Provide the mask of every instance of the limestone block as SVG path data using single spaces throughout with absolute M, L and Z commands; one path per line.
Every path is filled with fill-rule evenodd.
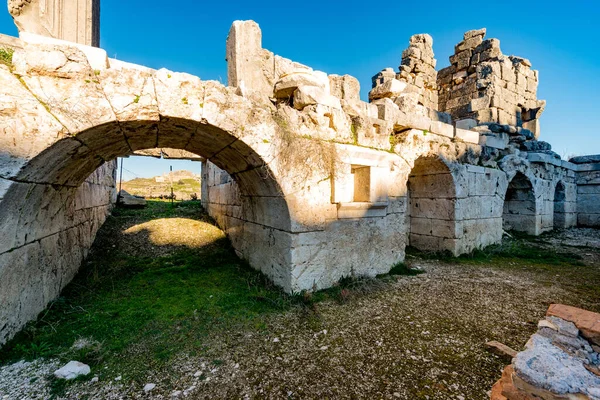
M 0 177 L 8 178 L 16 176 L 27 159 L 31 158 L 52 144 L 56 140 L 64 137 L 67 133 L 63 126 L 59 123 L 18 79 L 9 71 L 8 67 L 0 65 L 0 79 L 2 83 L 0 87 L 0 140 L 0 146 L 3 150 L 0 154 Z
M 458 140 L 469 143 L 479 144 L 479 133 L 474 131 L 457 128 L 455 130 L 455 138 Z
M 396 77 L 396 73 L 393 68 L 385 68 L 374 76 L 372 78 L 372 88 L 374 88 L 384 83 L 389 80 L 397 78 Z M 404 66 L 410 71 L 412 71 L 412 66 L 408 67 L 409 66 Z
M 360 83 L 356 78 L 349 75 L 340 76 L 338 75 L 329 75 L 330 91 L 331 95 L 335 96 L 340 99 L 350 101 L 360 101 Z
M 490 104 L 491 100 L 488 96 L 485 96 L 474 99 L 472 99 L 469 104 L 469 112 L 474 112 L 487 109 L 490 108 Z
M 314 86 L 300 86 L 293 93 L 293 107 L 300 110 L 309 105 L 320 104 L 341 110 L 341 104 L 339 98 L 333 96 L 326 92 L 321 88 Z
M 577 224 L 578 226 L 589 227 L 600 227 L 600 213 L 595 214 L 589 213 L 585 213 L 579 212 L 577 215 Z
M 473 119 L 467 118 L 465 119 L 461 119 L 456 121 L 455 124 L 456 128 L 467 130 L 469 130 L 477 126 L 477 121 Z
M 455 51 L 456 53 L 469 49 L 473 49 L 475 48 L 483 42 L 483 35 L 479 35 L 471 37 L 470 37 L 466 39 L 461 42 L 455 47 Z
M 539 119 L 534 119 L 534 120 L 523 122 L 523 128 L 528 130 L 532 132 L 535 139 L 539 139 L 541 132 L 540 123 Z
M 478 37 L 484 37 L 486 33 L 486 28 L 480 28 L 482 29 L 471 30 L 464 33 L 464 40 L 467 40 L 471 38 Z
M 86 57 L 90 66 L 95 70 L 103 71 L 109 67 L 108 57 L 106 51 L 100 48 L 73 42 L 27 32 L 20 33 L 20 39 L 25 43 L 36 45 L 51 45 L 65 47 L 75 47 L 81 51 Z
M 454 128 L 452 125 L 438 121 L 431 121 L 430 127 L 430 131 L 433 133 L 450 138 L 454 138 Z
M 91 370 L 89 366 L 80 362 L 75 361 L 71 361 L 53 373 L 59 379 L 71 380 L 76 378 L 80 376 L 84 376 L 90 374 Z
M 378 217 L 385 217 L 387 214 L 387 202 L 375 203 L 360 203 L 353 202 L 349 203 L 340 203 L 337 207 L 337 219 L 344 219 L 369 218 Z
M 516 126 L 517 124 L 517 120 L 516 113 L 514 112 L 508 112 L 502 109 L 498 109 L 498 120 L 499 124 Z
M 409 211 L 411 216 L 417 216 L 425 218 L 451 220 L 455 218 L 454 208 L 455 204 L 455 199 L 444 199 L 422 198 L 411 198 L 409 202 Z
M 480 135 L 479 142 L 480 146 L 485 146 L 492 147 L 498 149 L 504 149 L 508 146 L 509 140 L 509 136 L 504 133 L 493 134 L 495 133 L 486 134 L 484 133 Z
M 404 92 L 407 86 L 407 83 L 396 79 L 391 79 L 387 81 L 371 90 L 369 94 L 369 98 L 371 101 L 376 99 L 397 97 Z
M 569 161 L 570 163 L 577 164 L 585 164 L 600 163 L 600 154 L 596 155 L 588 155 L 584 156 L 572 157 Z
M 107 98 L 114 110 L 117 119 L 121 122 L 128 122 L 120 125 L 131 149 L 135 150 L 148 148 L 148 144 L 156 145 L 158 133 L 155 124 L 148 123 L 148 121 L 159 121 L 160 117 L 153 76 L 147 72 L 135 69 L 124 69 L 118 70 L 108 69 L 97 76 Z M 144 122 L 135 123 L 140 120 Z
M 374 100 L 372 104 L 376 105 L 378 112 L 378 119 L 385 120 L 391 122 L 395 122 L 399 117 L 399 111 L 398 107 L 394 102 L 394 101 L 389 98 L 381 98 L 383 99 Z
M 228 85 L 235 87 L 246 87 L 270 97 L 272 91 L 275 77 L 273 75 L 273 66 L 275 63 L 272 53 L 262 49 L 262 33 L 257 23 L 253 21 L 234 21 L 229 32 L 226 43 L 226 57 L 228 68 Z
M 290 98 L 298 87 L 305 86 L 315 86 L 329 93 L 329 80 L 325 74 L 325 77 L 315 71 L 311 71 L 297 70 L 292 72 L 282 75 L 275 84 L 274 93 L 275 98 L 280 99 L 285 99 Z
M 72 134 L 76 134 L 90 128 L 99 126 L 115 121 L 116 117 L 109 103 L 95 74 L 83 53 L 75 47 L 68 47 L 49 45 L 37 45 L 27 44 L 22 51 L 16 51 L 13 57 L 16 72 L 22 75 L 22 80 L 30 91 L 43 103 L 56 119 Z

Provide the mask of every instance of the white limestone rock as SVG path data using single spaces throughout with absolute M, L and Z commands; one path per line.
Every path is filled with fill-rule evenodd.
M 123 190 L 121 190 L 118 195 L 118 203 L 124 206 L 133 207 L 142 207 L 146 206 L 146 201 L 144 198 L 140 197 L 134 196 Z
M 297 70 L 281 76 L 279 80 L 275 83 L 274 92 L 274 97 L 278 99 L 285 99 L 291 97 L 296 89 L 303 86 L 313 86 L 325 91 L 329 92 L 329 80 L 326 74 L 322 74 L 317 71 Z
M 532 385 L 559 395 L 583 393 L 589 395 L 596 391 L 600 390 L 600 378 L 589 372 L 584 366 L 582 360 L 567 353 L 554 345 L 550 339 L 535 333 L 526 345 L 527 349 L 516 356 L 512 362 L 517 376 Z
M 156 386 L 157 385 L 153 383 L 149 383 L 145 385 L 143 389 L 145 393 L 152 391 Z
M 391 79 L 387 81 L 371 90 L 369 94 L 369 98 L 371 101 L 374 100 L 388 97 L 389 98 L 398 97 L 406 88 L 408 84 L 406 82 L 395 79 Z
M 341 103 L 338 98 L 329 94 L 319 87 L 313 86 L 302 86 L 294 91 L 293 98 L 293 102 L 294 108 L 301 110 L 308 105 L 319 104 L 325 105 L 337 109 L 341 109 Z
M 60 379 L 71 380 L 76 378 L 80 376 L 88 375 L 91 371 L 90 367 L 87 365 L 77 361 L 70 361 L 66 365 L 54 372 L 54 376 Z

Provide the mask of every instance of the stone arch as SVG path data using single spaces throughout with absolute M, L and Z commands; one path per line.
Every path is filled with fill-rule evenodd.
M 539 233 L 536 202 L 534 190 L 531 180 L 527 176 L 521 172 L 517 172 L 509 182 L 504 199 L 503 214 L 503 229 L 525 232 L 532 235 L 535 235 Z
M 455 219 L 456 189 L 453 176 L 447 165 L 437 156 L 432 157 L 420 157 L 415 160 L 414 165 L 409 175 L 407 186 L 408 192 L 408 225 L 409 245 L 421 250 L 430 251 L 443 251 L 447 250 L 456 253 L 456 224 Z
M 566 220 L 566 189 L 564 184 L 561 180 L 556 184 L 554 192 L 553 211 L 553 223 L 554 229 L 563 229 L 567 227 Z
M 245 141 L 218 127 L 202 120 L 164 118 L 160 120 L 141 120 L 97 125 L 57 141 L 24 164 L 1 200 L 0 213 L 0 294 L 0 343 L 6 341 L 27 322 L 35 318 L 75 275 L 93 242 L 96 232 L 109 212 L 113 200 L 105 187 L 88 178 L 96 175 L 111 180 L 111 174 L 95 173 L 105 165 L 110 165 L 116 157 L 130 155 L 135 151 L 160 146 L 187 150 L 203 157 L 228 173 L 237 184 L 239 195 L 237 206 L 216 210 L 225 230 L 238 254 L 249 261 L 252 266 L 263 271 L 278 285 L 287 290 L 290 285 L 288 233 L 291 225 L 289 209 L 281 188 L 266 160 Z

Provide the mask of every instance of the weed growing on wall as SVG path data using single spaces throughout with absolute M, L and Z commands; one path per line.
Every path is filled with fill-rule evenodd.
M 14 50 L 10 49 L 0 48 L 0 64 L 6 65 L 10 67 L 12 66 L 12 60 L 14 52 Z
M 279 127 L 278 131 L 279 137 L 277 163 L 279 171 L 284 174 L 289 171 L 294 171 L 297 182 L 306 182 L 315 177 L 319 180 L 331 178 L 335 176 L 335 167 L 339 160 L 336 148 L 333 143 L 326 141 L 297 135 L 290 127 L 285 117 L 277 113 L 273 115 L 275 121 Z

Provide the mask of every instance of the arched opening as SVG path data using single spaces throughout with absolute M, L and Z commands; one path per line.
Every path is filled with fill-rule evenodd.
M 421 157 L 416 160 L 413 168 L 410 173 L 408 183 L 409 245 L 424 251 L 447 251 L 455 252 L 456 242 L 456 229 L 455 214 L 456 192 L 454 181 L 449 169 L 438 157 Z
M 289 286 L 289 259 L 285 251 L 291 223 L 287 204 L 274 174 L 259 154 L 242 139 L 203 121 L 163 118 L 159 121 L 141 120 L 96 126 L 58 141 L 27 163 L 15 179 L 2 200 L 0 211 L 0 294 L 0 343 L 4 342 L 46 307 L 75 276 L 109 210 L 114 199 L 106 188 L 114 184 L 115 157 L 131 155 L 136 150 L 164 147 L 186 150 L 203 157 L 227 173 L 235 184 L 236 196 L 227 201 L 222 201 L 229 193 L 214 201 L 211 210 L 219 216 L 217 220 L 229 237 L 236 252 L 256 269 L 260 269 L 277 284 L 287 290 Z
M 538 233 L 537 225 L 536 206 L 536 202 L 533 187 L 529 179 L 520 172 L 518 172 L 509 183 L 505 197 L 503 212 L 503 230 L 508 231 L 513 230 L 527 233 L 533 235 Z
M 560 180 L 556 186 L 554 194 L 554 214 L 553 218 L 554 222 L 554 229 L 563 229 L 567 227 L 565 211 L 566 211 L 565 207 L 566 197 L 565 190 L 565 186 Z

